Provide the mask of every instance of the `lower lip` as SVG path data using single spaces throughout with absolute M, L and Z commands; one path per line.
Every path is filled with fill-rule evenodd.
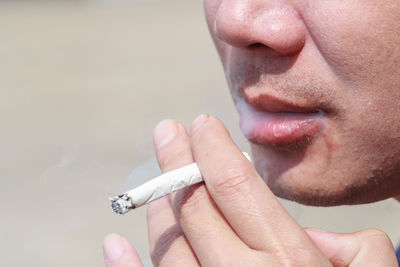
M 276 113 L 270 112 L 250 111 L 240 115 L 240 125 L 243 132 L 247 139 L 254 143 L 275 145 L 280 144 L 290 144 L 297 143 L 309 137 L 314 136 L 321 132 L 324 127 L 324 122 L 322 113 L 300 113 L 280 112 Z

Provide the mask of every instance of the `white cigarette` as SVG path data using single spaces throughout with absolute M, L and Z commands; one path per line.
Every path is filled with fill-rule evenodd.
M 194 163 L 163 174 L 151 180 L 136 188 L 117 196 L 110 198 L 111 202 L 111 206 L 114 212 L 120 214 L 124 214 L 131 210 L 147 204 L 155 200 L 188 186 L 202 182 L 203 178 L 197 164 Z M 242 152 L 250 162 L 251 160 L 250 156 L 246 152 Z

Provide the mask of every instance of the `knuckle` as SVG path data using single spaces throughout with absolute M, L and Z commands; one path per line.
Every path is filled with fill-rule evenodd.
M 222 173 L 220 177 L 215 181 L 212 187 L 217 195 L 224 197 L 224 196 L 231 197 L 235 197 L 239 193 L 246 193 L 242 192 L 248 188 L 245 186 L 249 181 L 251 176 L 249 175 L 251 172 L 248 167 L 239 166 L 235 166 L 229 168 Z
M 396 264 L 397 262 L 394 248 L 392 243 L 388 235 L 382 231 L 377 229 L 367 229 L 356 233 L 360 236 L 358 238 L 359 246 L 359 250 L 358 254 L 361 255 L 371 254 L 375 253 L 376 257 L 370 259 L 371 266 L 397 266 Z
M 369 242 L 390 243 L 391 245 L 391 240 L 389 236 L 384 232 L 381 230 L 373 228 L 369 228 L 371 229 L 366 229 L 359 232 L 360 236 L 364 241 Z

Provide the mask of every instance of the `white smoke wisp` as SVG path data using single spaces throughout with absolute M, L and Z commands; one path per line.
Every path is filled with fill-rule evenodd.
M 53 183 L 55 179 L 62 179 L 59 177 L 65 175 L 66 169 L 70 166 L 71 166 L 78 156 L 80 150 L 80 146 L 78 145 L 72 145 L 70 146 L 66 145 L 62 148 L 63 152 L 61 158 L 58 162 L 51 166 L 46 169 L 41 175 L 42 183 L 48 188 L 49 184 Z
M 157 160 L 154 156 L 142 164 L 136 167 L 135 168 L 130 174 L 127 178 L 126 182 L 121 191 L 121 192 L 125 192 L 139 186 L 153 178 L 158 176 L 162 173 L 161 172 L 158 166 Z

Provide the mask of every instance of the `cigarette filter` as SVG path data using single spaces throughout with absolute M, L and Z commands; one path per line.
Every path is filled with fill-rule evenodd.
M 199 183 L 203 181 L 203 178 L 196 162 L 191 164 L 163 174 L 151 180 L 136 188 L 117 196 L 110 198 L 111 202 L 111 206 L 114 212 L 120 214 L 124 214 L 131 210 L 147 204 L 154 200 L 158 199 L 173 192 L 181 189 L 187 186 Z M 247 159 L 251 160 L 249 155 L 245 152 L 243 152 Z

